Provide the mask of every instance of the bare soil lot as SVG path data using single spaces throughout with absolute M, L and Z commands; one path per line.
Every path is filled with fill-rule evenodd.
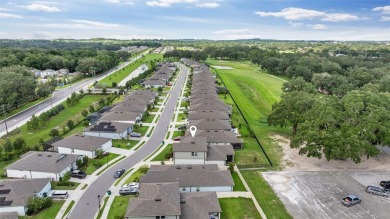
M 262 173 L 264 177 L 274 190 L 293 217 L 299 219 L 310 219 L 314 218 L 319 219 L 338 218 L 336 219 L 352 218 L 371 219 L 369 218 L 384 219 L 389 218 L 390 198 L 381 197 L 369 194 L 365 192 L 366 185 L 378 185 L 379 180 L 390 179 L 390 172 L 386 171 L 370 172 L 334 171 L 324 172 L 326 171 L 312 171 L 308 172 L 300 171 L 282 171 L 280 172 L 268 172 Z M 346 194 L 353 194 L 358 196 L 362 199 L 362 203 L 349 207 L 344 206 L 339 202 Z

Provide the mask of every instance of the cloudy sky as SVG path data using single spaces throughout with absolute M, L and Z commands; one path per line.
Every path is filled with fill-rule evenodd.
M 390 0 L 238 0 L 64 0 L 58 1 L 0 0 L 0 38 L 24 39 L 83 38 L 100 37 L 124 39 L 148 39 L 152 38 L 173 39 L 241 39 L 253 38 L 291 40 L 390 40 Z

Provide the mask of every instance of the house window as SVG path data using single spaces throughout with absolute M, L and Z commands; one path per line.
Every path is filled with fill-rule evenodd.
M 197 152 L 192 152 L 192 156 L 197 156 Z

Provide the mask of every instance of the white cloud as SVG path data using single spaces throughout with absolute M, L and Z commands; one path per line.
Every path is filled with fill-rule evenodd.
M 23 18 L 23 16 L 18 15 L 14 14 L 6 13 L 0 13 L 0 18 Z
M 382 16 L 380 20 L 381 21 L 390 21 L 390 16 Z
M 220 30 L 212 32 L 214 34 L 219 35 L 236 34 L 249 34 L 249 29 L 223 29 L 225 30 Z
M 324 16 L 326 17 L 320 20 L 325 21 L 336 22 L 343 21 L 350 21 L 359 20 L 359 17 L 354 15 L 348 14 L 334 13 L 332 14 L 327 14 Z
M 50 6 L 42 4 L 32 3 L 34 4 L 27 5 L 22 7 L 25 8 L 28 10 L 33 11 L 50 12 L 58 12 L 62 11 L 62 10 L 54 6 Z
M 390 5 L 388 6 L 378 7 L 371 9 L 374 11 L 378 11 L 385 14 L 390 14 Z
M 305 25 L 308 27 L 314 30 L 324 30 L 329 28 L 325 25 L 321 24 L 315 24 L 313 25 Z
M 322 17 L 326 15 L 326 13 L 320 11 L 303 9 L 304 8 L 296 8 L 292 7 L 290 8 L 286 8 L 282 10 L 279 12 L 256 12 L 254 13 L 263 17 L 271 16 L 276 17 L 282 17 L 288 20 L 296 20 L 313 19 L 318 17 Z
M 289 21 L 289 24 L 293 27 L 300 27 L 304 25 L 304 23 L 301 23 Z
M 196 4 L 197 7 L 206 8 L 215 8 L 221 6 L 216 2 L 207 2 L 209 3 L 204 3 Z
M 349 14 L 343 13 L 326 13 L 321 11 L 290 7 L 291 8 L 287 8 L 283 9 L 279 12 L 255 12 L 255 14 L 259 15 L 262 17 L 266 17 L 270 16 L 277 17 L 281 17 L 287 20 L 308 20 L 319 19 L 323 21 L 335 22 L 344 21 L 350 21 L 357 20 L 361 19 L 357 16 Z
M 127 5 L 133 5 L 134 3 L 133 1 L 127 0 L 105 0 L 105 2 L 114 4 Z

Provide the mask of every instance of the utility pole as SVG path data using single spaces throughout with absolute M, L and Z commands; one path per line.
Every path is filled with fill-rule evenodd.
M 9 132 L 8 134 L 7 120 L 6 113 L 4 105 L 3 106 L 4 121 L 6 130 L 6 133 L 8 136 Z

